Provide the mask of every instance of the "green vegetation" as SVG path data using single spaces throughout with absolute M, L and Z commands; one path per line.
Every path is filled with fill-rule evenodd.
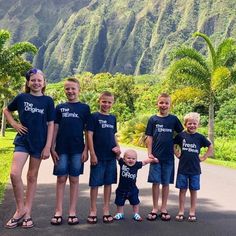
M 212 40 L 217 44 L 227 37 L 236 37 L 235 17 L 236 13 L 234 1 L 226 0 L 187 1 L 179 0 L 165 0 L 161 1 L 149 0 L 136 1 L 132 0 L 104 0 L 96 1 L 88 0 L 84 1 L 78 0 L 57 1 L 53 0 L 40 1 L 36 4 L 30 0 L 19 1 L 13 0 L 8 3 L 4 0 L 0 0 L 0 28 L 11 30 L 13 37 L 12 42 L 23 41 L 28 41 L 34 44 L 40 49 L 38 55 L 34 59 L 34 64 L 45 72 L 49 81 L 54 82 L 59 81 L 67 76 L 88 71 L 94 74 L 107 71 L 113 74 L 117 72 L 125 74 L 160 74 L 168 65 L 170 60 L 169 55 L 173 48 L 183 44 L 192 45 L 198 50 L 205 52 L 206 48 L 201 41 L 193 42 L 192 35 L 197 30 L 211 36 Z
M 209 119 L 208 126 L 208 136 L 214 145 L 214 132 L 215 108 L 217 97 L 217 92 L 221 91 L 231 86 L 234 82 L 236 71 L 235 64 L 236 66 L 236 41 L 231 38 L 227 38 L 220 43 L 218 47 L 214 48 L 213 43 L 207 35 L 197 32 L 193 36 L 202 38 L 208 47 L 209 54 L 208 58 L 192 47 L 183 46 L 175 50 L 173 54 L 173 61 L 168 70 L 169 81 L 168 82 L 174 96 L 180 101 L 199 98 L 204 98 L 206 105 L 208 108 Z
M 9 179 L 9 175 L 12 158 L 13 148 L 13 139 L 15 135 L 15 133 L 12 129 L 8 129 L 5 137 L 0 137 L 1 148 L 0 151 L 0 203 L 1 203 L 6 185 L 8 183 Z

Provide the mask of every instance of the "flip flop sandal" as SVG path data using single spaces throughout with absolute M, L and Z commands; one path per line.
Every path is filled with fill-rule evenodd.
M 176 214 L 175 220 L 179 222 L 183 222 L 184 221 L 186 217 L 182 214 L 178 214 L 177 216 Z
M 120 220 L 124 219 L 124 214 L 122 213 L 116 213 L 116 215 L 112 218 L 115 220 Z
M 50 222 L 52 225 L 61 225 L 63 223 L 63 219 L 62 216 L 53 216 Z
M 161 212 L 160 215 L 159 215 L 162 221 L 170 221 L 171 218 L 169 214 L 167 213 L 169 212 Z M 167 217 L 168 217 L 168 218 L 167 219 Z
M 74 225 L 79 224 L 79 220 L 77 216 L 68 216 L 67 224 L 68 223 L 70 225 Z
M 88 216 L 87 219 L 87 223 L 90 224 L 96 224 L 97 222 L 97 216 Z
M 134 220 L 138 222 L 141 222 L 143 220 L 141 216 L 137 213 L 135 213 L 133 217 Z
M 197 217 L 194 215 L 189 215 L 188 217 L 188 221 L 191 222 L 196 222 L 197 221 Z
M 154 221 L 157 220 L 158 215 L 156 214 L 158 213 L 151 212 L 147 214 L 149 215 L 145 218 L 150 221 Z
M 5 228 L 12 229 L 20 225 L 20 223 L 23 218 L 25 214 L 24 214 L 19 218 L 17 218 L 17 219 L 13 217 L 14 218 L 12 218 L 6 223 Z
M 110 215 L 103 215 L 103 222 L 106 223 L 112 223 L 113 221 L 113 217 Z
M 24 219 L 22 223 L 22 228 L 26 228 L 25 229 L 34 227 L 34 222 L 33 224 L 32 218 L 26 218 L 28 219 Z M 28 224 L 28 222 L 30 222 L 31 220 L 31 224 Z

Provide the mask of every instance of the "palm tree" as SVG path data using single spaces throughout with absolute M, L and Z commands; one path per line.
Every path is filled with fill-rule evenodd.
M 11 36 L 9 31 L 1 29 L 0 32 L 0 91 L 1 95 L 0 99 L 5 107 L 9 98 L 17 93 L 22 85 L 22 81 L 21 79 L 23 74 L 31 67 L 32 67 L 30 63 L 21 56 L 26 53 L 31 53 L 35 54 L 37 52 L 37 48 L 32 44 L 28 42 L 22 42 L 16 43 L 12 45 L 6 44 L 10 39 Z M 2 113 L 1 136 L 4 136 L 5 134 L 6 121 L 3 113 Z
M 233 38 L 228 38 L 222 41 L 218 47 L 214 48 L 210 38 L 206 35 L 197 31 L 193 36 L 202 38 L 206 44 L 208 49 L 208 57 L 191 47 L 184 46 L 177 49 L 173 54 L 172 63 L 168 69 L 168 74 L 169 82 L 176 92 L 184 98 L 186 95 L 186 91 L 195 91 L 194 96 L 197 94 L 203 96 L 206 100 L 208 107 L 209 118 L 208 121 L 208 137 L 214 145 L 214 108 L 216 100 L 216 92 L 229 86 L 233 81 L 233 74 L 235 73 L 236 51 L 236 42 Z

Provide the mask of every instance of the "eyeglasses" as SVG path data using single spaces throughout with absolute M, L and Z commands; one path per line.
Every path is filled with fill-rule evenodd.
M 40 73 L 40 74 L 44 75 L 42 71 L 36 68 L 33 68 L 31 69 L 27 72 L 25 76 L 27 81 L 31 80 L 30 79 L 30 76 L 34 74 Z

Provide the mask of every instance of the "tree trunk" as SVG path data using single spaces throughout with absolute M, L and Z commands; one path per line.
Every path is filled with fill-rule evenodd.
M 210 98 L 209 110 L 209 114 L 208 129 L 208 137 L 211 142 L 212 142 L 212 143 L 214 147 L 214 98 Z M 214 157 L 214 150 L 213 152 L 213 159 Z
M 3 112 L 2 113 L 1 129 L 1 136 L 4 137 L 5 137 L 6 123 L 6 118 Z M 3 109 L 4 108 L 7 106 L 7 99 L 4 99 Z

